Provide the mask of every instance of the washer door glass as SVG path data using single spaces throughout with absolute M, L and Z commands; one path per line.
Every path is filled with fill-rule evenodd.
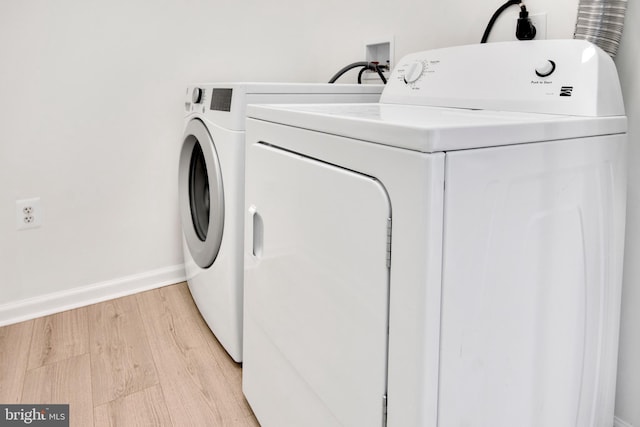
M 196 142 L 192 151 L 191 160 L 189 170 L 189 193 L 191 217 L 194 229 L 198 238 L 204 242 L 207 236 L 209 222 L 210 208 L 210 196 L 207 170 L 203 152 L 200 143 Z
M 205 125 L 199 119 L 192 119 L 186 127 L 180 158 L 179 173 L 179 201 L 183 233 L 190 253 L 196 264 L 203 268 L 208 268 L 214 261 L 219 251 L 222 238 L 224 222 L 224 197 L 220 164 L 213 140 Z

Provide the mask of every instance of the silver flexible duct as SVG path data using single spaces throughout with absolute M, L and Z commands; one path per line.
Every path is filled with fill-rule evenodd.
M 623 31 L 626 8 L 627 4 L 627 0 L 580 0 L 578 7 L 578 13 L 574 35 L 574 39 L 581 39 L 589 41 L 597 45 L 607 52 L 611 57 L 615 57 Z

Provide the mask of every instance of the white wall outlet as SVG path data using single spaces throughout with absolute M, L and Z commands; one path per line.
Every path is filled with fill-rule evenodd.
M 382 72 L 387 80 L 390 75 L 391 70 L 394 64 L 394 44 L 393 37 L 391 36 L 365 42 L 365 60 L 368 62 L 376 62 L 385 67 L 389 68 Z M 363 82 L 372 83 L 382 83 L 377 73 L 373 71 L 366 71 L 363 76 Z
M 22 230 L 40 227 L 42 224 L 42 210 L 39 197 L 35 198 L 16 200 L 16 225 L 18 230 Z

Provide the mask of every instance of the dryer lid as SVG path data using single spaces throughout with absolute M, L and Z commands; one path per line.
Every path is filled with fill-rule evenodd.
M 290 105 L 248 106 L 248 117 L 325 133 L 427 153 L 474 148 L 566 139 L 593 136 L 626 133 L 626 116 L 597 117 L 569 116 L 545 114 L 404 105 L 382 104 L 318 104 L 314 105 Z

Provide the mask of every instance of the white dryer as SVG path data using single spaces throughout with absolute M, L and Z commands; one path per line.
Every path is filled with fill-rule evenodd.
M 242 360 L 243 211 L 244 195 L 245 110 L 248 103 L 271 103 L 378 102 L 382 85 L 354 85 L 257 83 L 216 83 L 199 85 L 187 88 L 185 104 L 185 128 L 179 163 L 179 198 L 184 247 L 185 267 L 190 291 L 205 321 L 232 358 L 238 362 Z
M 249 106 L 247 123 L 245 285 L 243 391 L 263 427 L 314 426 L 473 427 L 606 427 L 613 423 L 625 211 L 625 167 L 626 119 L 616 69 L 611 59 L 597 47 L 584 41 L 567 40 L 483 44 L 427 51 L 405 57 L 394 70 L 378 104 Z

